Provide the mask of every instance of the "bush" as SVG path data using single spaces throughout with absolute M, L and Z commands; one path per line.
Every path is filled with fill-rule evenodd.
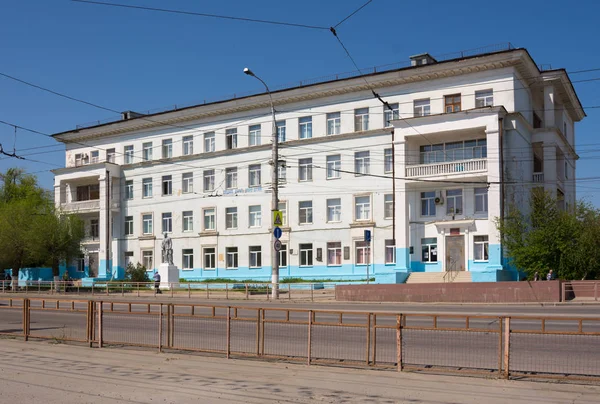
M 132 282 L 150 282 L 146 269 L 146 267 L 138 262 L 135 266 L 131 263 L 129 263 L 126 269 L 125 274 L 125 280 Z

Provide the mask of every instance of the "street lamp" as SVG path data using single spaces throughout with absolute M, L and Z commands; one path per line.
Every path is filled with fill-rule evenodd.
M 279 204 L 278 188 L 279 176 L 278 167 L 279 163 L 278 138 L 274 105 L 271 92 L 266 83 L 259 77 L 253 73 L 247 66 L 243 71 L 245 74 L 253 77 L 260 81 L 264 86 L 269 96 L 272 116 L 272 153 L 271 160 L 272 170 L 271 174 L 272 180 L 272 194 L 271 211 L 277 211 Z M 278 299 L 279 295 L 279 252 L 275 250 L 275 237 L 273 232 L 271 232 L 271 258 L 272 268 L 271 272 L 272 290 L 272 299 Z

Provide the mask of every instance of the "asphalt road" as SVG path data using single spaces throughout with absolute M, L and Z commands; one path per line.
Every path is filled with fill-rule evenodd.
M 255 355 L 258 349 L 264 355 L 278 356 L 305 361 L 308 353 L 308 329 L 309 313 L 303 309 L 324 310 L 353 310 L 343 315 L 340 327 L 339 313 L 317 311 L 311 330 L 311 357 L 315 360 L 326 360 L 341 363 L 367 363 L 367 339 L 369 339 L 369 361 L 392 366 L 396 361 L 396 312 L 409 313 L 403 332 L 403 362 L 407 365 L 469 369 L 497 370 L 500 356 L 499 315 L 522 315 L 554 318 L 545 322 L 545 331 L 576 332 L 580 323 L 572 317 L 596 317 L 598 306 L 543 306 L 425 305 L 374 304 L 368 305 L 346 304 L 297 304 L 254 302 L 239 302 L 237 311 L 231 308 L 231 353 Z M 537 318 L 515 318 L 511 320 L 510 369 L 516 371 L 600 376 L 600 335 L 558 335 L 514 332 L 541 330 L 542 322 Z M 103 336 L 105 342 L 116 345 L 127 344 L 159 347 L 159 304 L 152 300 L 149 314 L 147 304 L 133 303 L 130 314 L 128 304 L 113 304 L 112 313 L 109 303 L 104 303 Z M 173 348 L 225 352 L 227 345 L 226 308 L 217 308 L 213 319 L 211 308 L 196 306 L 192 317 L 191 306 L 180 305 L 175 308 Z M 85 339 L 86 325 L 85 302 L 76 302 L 74 308 L 82 312 L 41 310 L 41 301 L 31 300 L 31 335 L 59 340 Z M 22 308 L 9 308 L 0 299 L 0 333 L 22 333 Z M 584 320 L 581 325 L 584 332 L 600 332 L 600 320 Z M 368 312 L 377 312 L 377 331 L 367 335 Z M 162 345 L 167 344 L 167 306 L 163 306 Z M 257 322 L 258 307 L 264 307 L 264 327 Z M 475 316 L 469 318 L 469 331 L 465 331 L 467 314 Z M 435 320 L 423 312 L 440 314 Z M 63 304 L 60 309 L 70 309 L 71 305 Z M 45 307 L 55 307 L 50 300 Z M 376 321 L 371 316 L 371 326 Z

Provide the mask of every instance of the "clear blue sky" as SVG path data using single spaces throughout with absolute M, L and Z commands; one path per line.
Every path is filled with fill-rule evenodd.
M 0 71 L 43 86 L 117 110 L 146 110 L 177 104 L 200 102 L 204 99 L 259 89 L 260 84 L 242 74 L 243 67 L 249 66 L 273 86 L 355 69 L 330 32 L 109 7 L 77 3 L 66 0 L 4 0 L 0 8 Z M 600 67 L 600 25 L 597 18 L 600 13 L 600 1 L 586 0 L 571 3 L 555 0 L 508 0 L 492 3 L 475 0 L 418 2 L 393 0 L 375 0 L 339 27 L 338 33 L 361 68 L 404 61 L 412 54 L 427 52 L 437 55 L 504 42 L 528 49 L 538 64 L 547 64 L 572 71 Z M 212 1 L 187 0 L 114 0 L 126 4 L 158 7 L 323 26 L 333 26 L 366 0 L 325 1 L 237 0 Z M 63 99 L 0 77 L 0 119 L 47 133 L 72 129 L 78 124 L 112 117 L 112 113 Z M 64 149 L 59 146 L 33 150 L 24 149 L 57 144 L 51 139 L 19 130 L 17 140 L 17 153 L 49 164 L 18 161 L 0 157 L 0 170 L 17 165 L 37 174 L 43 187 L 52 188 L 53 176 L 48 170 L 64 164 Z M 600 159 L 600 142 L 597 138 L 600 116 L 599 108 L 586 110 L 588 117 L 575 128 L 579 159 L 577 174 L 580 178 L 597 176 Z M 600 81 L 574 84 L 584 106 L 600 105 Z M 578 182 L 578 196 L 600 205 L 600 180 Z M 0 141 L 6 150 L 13 147 L 13 129 L 0 124 Z M 573 80 L 600 77 L 599 71 L 572 76 Z

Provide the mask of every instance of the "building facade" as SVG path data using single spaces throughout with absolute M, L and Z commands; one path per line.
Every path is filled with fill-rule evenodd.
M 284 212 L 280 276 L 313 279 L 359 280 L 374 276 L 377 282 L 403 282 L 408 273 L 469 271 L 473 281 L 505 280 L 516 276 L 507 266 L 494 220 L 514 205 L 526 211 L 531 190 L 539 186 L 556 196 L 565 209 L 575 202 L 575 172 L 574 125 L 585 115 L 565 70 L 540 71 L 525 49 L 511 49 L 438 62 L 426 54 L 412 58 L 412 66 L 356 77 L 330 81 L 272 92 L 280 150 L 280 210 Z M 271 271 L 271 144 L 272 122 L 268 93 L 148 115 L 125 112 L 121 120 L 53 135 L 66 145 L 66 168 L 55 170 L 55 199 L 64 211 L 79 213 L 87 225 L 83 256 L 71 264 L 78 276 L 99 279 L 122 279 L 127 264 L 141 262 L 150 271 L 160 266 L 160 244 L 166 232 L 173 240 L 175 264 L 180 268 L 180 278 L 191 280 L 214 278 L 269 280 Z M 372 242 L 364 242 L 364 230 L 371 230 Z M 375 90 L 389 107 L 372 96 Z

